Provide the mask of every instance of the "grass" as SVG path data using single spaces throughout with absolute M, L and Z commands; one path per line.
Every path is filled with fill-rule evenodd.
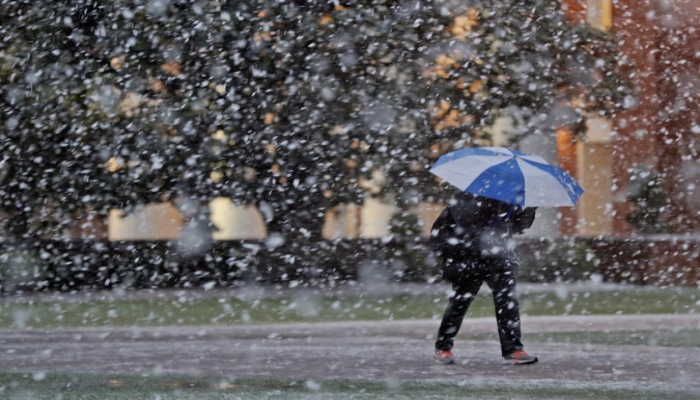
M 169 376 L 148 376 L 117 374 L 71 374 L 59 373 L 45 374 L 14 372 L 0 372 L 0 396 L 7 399 L 118 400 L 170 399 L 174 400 L 277 399 L 440 399 L 450 398 L 471 399 L 511 399 L 515 396 L 519 399 L 589 399 L 612 398 L 619 400 L 640 400 L 665 398 L 682 399 L 696 399 L 699 393 L 676 389 L 622 388 L 590 386 L 582 387 L 538 385 L 489 385 L 467 380 L 454 382 L 416 382 L 325 381 L 321 382 L 281 379 L 242 379 L 215 377 Z
M 357 296 L 294 296 L 274 298 L 239 299 L 234 297 L 199 299 L 190 298 L 145 300 L 87 301 L 39 301 L 30 297 L 0 303 L 0 326 L 22 328 L 119 327 L 144 326 L 224 326 L 241 324 L 350 321 L 357 320 L 422 319 L 439 318 L 447 302 L 445 292 L 436 288 L 436 294 Z M 564 293 L 554 292 L 526 292 L 520 294 L 521 311 L 523 315 L 651 314 L 668 313 L 700 313 L 700 290 L 692 288 L 639 288 Z M 470 310 L 470 316 L 477 317 L 493 316 L 493 304 L 488 295 L 481 293 Z

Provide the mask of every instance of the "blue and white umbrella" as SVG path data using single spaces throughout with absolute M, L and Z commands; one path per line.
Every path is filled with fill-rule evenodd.
M 583 192 L 579 184 L 565 171 L 548 163 L 541 157 L 502 147 L 463 148 L 462 149 L 443 155 L 429 171 L 465 192 L 499 200 L 509 203 L 529 207 L 552 206 L 574 206 Z

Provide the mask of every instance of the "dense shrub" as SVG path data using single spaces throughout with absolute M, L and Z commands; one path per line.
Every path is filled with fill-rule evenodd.
M 116 242 L 87 240 L 63 241 L 38 240 L 15 245 L 6 243 L 0 244 L 0 282 L 3 293 L 26 291 L 68 291 L 85 289 L 134 288 L 196 288 L 233 287 L 247 284 L 330 285 L 347 280 L 367 280 L 432 282 L 438 277 L 439 265 L 431 253 L 428 241 L 422 238 L 394 239 L 356 239 L 328 240 L 304 243 L 284 243 L 265 241 L 219 241 L 193 252 L 175 242 L 155 241 Z M 521 257 L 520 281 L 540 282 L 589 280 L 597 275 L 606 281 L 644 284 L 697 286 L 699 281 L 700 238 L 594 238 L 521 239 L 518 244 Z

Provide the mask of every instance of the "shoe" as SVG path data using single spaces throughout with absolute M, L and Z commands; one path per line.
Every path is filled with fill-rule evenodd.
M 435 359 L 437 363 L 446 364 L 454 364 L 455 362 L 453 353 L 449 350 L 435 350 Z
M 508 364 L 518 365 L 531 364 L 538 362 L 538 357 L 529 354 L 523 350 L 517 350 L 512 353 L 504 358 Z

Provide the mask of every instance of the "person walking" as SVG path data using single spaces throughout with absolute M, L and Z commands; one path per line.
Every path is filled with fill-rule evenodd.
M 441 277 L 452 284 L 453 292 L 442 318 L 435 344 L 435 358 L 437 363 L 450 364 L 456 362 L 452 350 L 455 337 L 459 331 L 466 313 L 483 283 L 487 284 L 492 291 L 502 355 L 509 364 L 531 364 L 537 362 L 538 358 L 526 352 L 522 343 L 519 308 L 516 292 L 516 271 L 519 265 L 519 259 L 512 238 L 512 234 L 519 234 L 531 227 L 535 217 L 536 207 L 523 207 L 484 197 L 461 192 L 450 203 L 437 218 L 431 229 L 431 242 L 433 250 L 441 261 Z

